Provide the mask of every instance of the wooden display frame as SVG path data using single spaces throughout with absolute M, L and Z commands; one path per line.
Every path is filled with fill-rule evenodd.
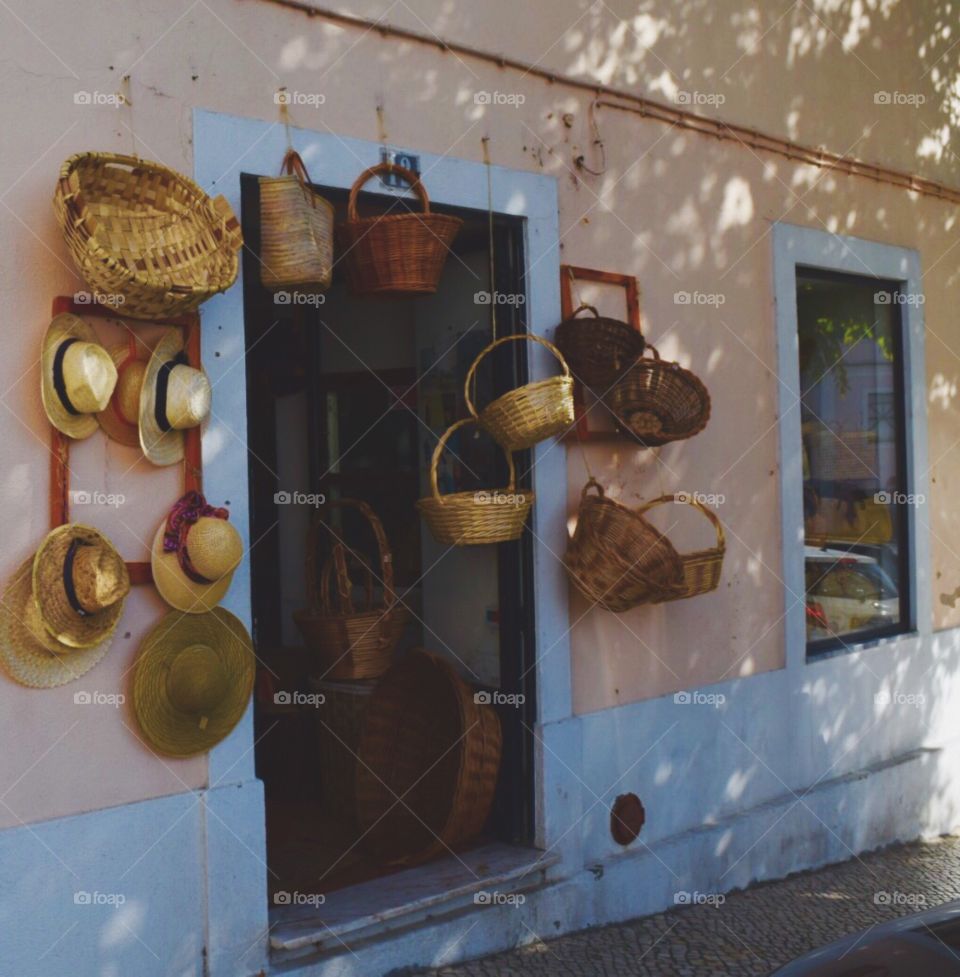
M 69 474 L 70 438 L 51 426 L 51 455 L 50 516 L 51 530 L 71 522 Z M 185 433 L 185 452 L 183 464 L 183 491 L 202 491 L 202 461 L 200 427 L 194 427 Z M 201 369 L 200 330 L 199 316 L 195 314 L 184 317 L 141 320 L 146 324 L 182 328 L 184 332 L 185 348 L 190 365 Z M 70 296 L 60 295 L 53 300 L 52 313 L 54 317 L 63 313 L 72 313 L 85 318 L 123 318 L 115 308 L 95 303 L 78 303 Z M 150 561 L 130 561 L 126 563 L 132 585 L 152 584 L 153 580 Z
M 640 291 L 636 277 L 624 274 L 561 264 L 560 268 L 561 286 L 561 311 L 563 320 L 570 319 L 577 307 L 573 287 L 576 280 L 619 286 L 624 289 L 628 324 L 641 333 L 641 326 L 639 301 Z M 591 430 L 588 421 L 589 412 L 585 406 L 584 389 L 575 378 L 574 388 L 575 426 L 564 436 L 563 441 L 598 442 L 622 441 L 623 436 L 618 430 Z

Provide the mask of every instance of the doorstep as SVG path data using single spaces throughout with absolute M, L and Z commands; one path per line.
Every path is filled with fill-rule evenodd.
M 558 853 L 545 853 L 535 849 L 495 843 L 384 877 L 333 891 L 320 907 L 300 906 L 270 907 L 271 955 L 277 961 L 344 950 L 429 921 L 472 910 L 476 893 L 492 888 L 510 892 L 528 891 L 545 883 L 547 870 L 559 861 Z

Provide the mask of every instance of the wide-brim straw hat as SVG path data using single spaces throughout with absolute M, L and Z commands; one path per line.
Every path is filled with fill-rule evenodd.
M 148 362 L 140 392 L 139 409 L 139 441 L 145 456 L 155 465 L 165 466 L 177 463 L 184 457 L 185 430 L 200 425 L 209 412 L 211 392 L 205 374 L 187 363 L 182 329 L 172 328 L 166 332 L 157 344 Z M 166 409 L 159 412 L 167 418 L 166 423 L 161 425 L 158 416 L 158 398 L 165 401 Z
M 98 428 L 96 413 L 104 408 L 112 395 L 117 379 L 116 369 L 109 354 L 100 344 L 92 328 L 84 319 L 70 313 L 61 313 L 52 320 L 43 338 L 41 350 L 41 397 L 45 412 L 51 424 L 58 430 L 74 439 L 84 439 L 93 434 Z
M 89 649 L 75 649 L 57 642 L 46 630 L 40 618 L 38 605 L 33 598 L 33 557 L 21 563 L 5 588 L 0 609 L 0 662 L 11 678 L 25 686 L 44 689 L 62 686 L 83 676 L 102 660 L 110 646 L 109 639 Z
M 145 740 L 159 753 L 176 757 L 185 757 L 205 752 L 229 735 L 245 713 L 252 691 L 255 674 L 255 659 L 250 637 L 240 619 L 221 608 L 202 615 L 185 615 L 174 611 L 165 616 L 144 641 L 137 659 L 133 684 L 133 709 Z
M 107 538 L 96 529 L 78 524 L 68 524 L 53 530 L 46 536 L 34 556 L 32 575 L 33 594 L 43 625 L 54 640 L 72 648 L 92 648 L 111 637 L 119 622 L 130 587 L 129 574 L 122 558 Z
M 143 379 L 150 356 L 149 351 L 140 340 L 131 335 L 128 342 L 111 346 L 108 351 L 116 367 L 118 375 L 117 383 L 108 405 L 97 417 L 100 427 L 112 440 L 129 447 L 140 448 L 139 425 L 139 400 Z

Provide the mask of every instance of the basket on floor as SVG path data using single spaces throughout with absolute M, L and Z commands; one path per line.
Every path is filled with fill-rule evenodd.
M 553 436 L 567 432 L 574 423 L 573 382 L 568 365 L 559 350 L 550 342 L 533 334 L 503 336 L 488 345 L 476 358 L 468 371 L 465 383 L 465 402 L 470 413 L 508 452 L 524 449 Z M 478 414 L 471 395 L 477 368 L 485 356 L 500 345 L 514 341 L 530 341 L 545 346 L 559 361 L 562 368 L 561 375 L 527 383 L 502 395 L 487 406 Z
M 640 512 L 606 497 L 601 485 L 591 477 L 582 492 L 576 529 L 565 553 L 564 562 L 572 581 L 588 600 L 608 610 L 619 613 L 644 604 L 660 602 L 684 596 L 685 582 L 682 561 L 670 541 L 650 524 Z
M 315 293 L 326 290 L 331 283 L 333 261 L 334 207 L 311 187 L 309 174 L 299 154 L 290 148 L 285 155 L 281 168 L 281 177 L 259 177 L 261 232 L 261 281 L 265 287 L 274 291 L 286 288 L 305 289 Z
M 191 313 L 205 300 L 231 286 L 236 278 L 243 233 L 225 197 L 210 198 L 194 181 L 160 164 L 125 155 L 106 153 L 83 153 L 69 157 L 62 166 L 54 197 L 55 213 L 79 273 L 95 295 L 106 294 L 124 316 L 153 319 Z
M 499 717 L 490 705 L 478 703 L 472 690 L 442 658 L 418 648 L 399 660 L 379 682 L 366 708 L 356 764 L 356 809 L 364 846 L 378 861 L 413 865 L 467 844 L 482 831 L 490 812 L 498 776 L 502 743 Z
M 683 572 L 683 592 L 662 598 L 665 601 L 688 598 L 709 592 L 718 588 L 725 551 L 725 534 L 721 523 L 716 514 L 693 495 L 686 493 L 666 494 L 637 508 L 638 513 L 645 514 L 654 507 L 668 503 L 680 503 L 690 505 L 704 514 L 713 526 L 716 536 L 716 543 L 714 547 L 680 555 Z
M 642 355 L 645 344 L 644 335 L 626 323 L 616 319 L 600 316 L 596 308 L 583 303 L 556 328 L 555 342 L 578 381 L 601 395 Z M 592 318 L 577 318 L 582 311 L 592 312 Z
M 694 374 L 675 363 L 662 362 L 656 349 L 648 343 L 645 348 L 653 357 L 641 357 L 616 381 L 604 399 L 625 432 L 645 446 L 652 447 L 692 437 L 705 427 L 710 415 L 711 401 L 705 386 Z
M 460 218 L 432 213 L 427 193 L 416 173 L 395 164 L 382 163 L 365 170 L 355 181 L 349 195 L 347 220 L 337 227 L 338 242 L 351 291 L 358 294 L 435 293 L 452 242 L 463 222 Z M 422 213 L 399 210 L 370 217 L 360 217 L 357 208 L 357 195 L 365 183 L 373 177 L 391 173 L 399 176 L 410 185 L 422 204 Z M 394 200 L 391 211 L 400 205 Z
M 318 658 L 318 678 L 326 680 L 348 680 L 377 678 L 389 668 L 397 645 L 410 618 L 408 609 L 397 600 L 393 587 L 392 557 L 381 521 L 366 503 L 352 499 L 328 500 L 326 507 L 351 507 L 360 512 L 370 524 L 377 542 L 379 557 L 379 580 L 383 597 L 377 600 L 374 573 L 364 561 L 358 561 L 365 574 L 365 593 L 361 608 L 356 608 L 353 598 L 354 586 L 349 574 L 347 553 L 344 544 L 338 540 L 331 546 L 332 552 L 318 575 L 317 556 L 320 545 L 320 530 L 325 524 L 318 518 L 312 523 L 307 545 L 306 576 L 309 607 L 294 612 L 293 617 L 303 635 L 307 649 Z
M 438 465 L 444 449 L 451 435 L 465 425 L 476 423 L 475 418 L 465 418 L 456 422 L 444 432 L 438 441 L 431 460 L 430 473 L 431 495 L 416 502 L 417 507 L 438 542 L 450 545 L 465 545 L 497 543 L 518 539 L 534 501 L 534 493 L 529 490 L 516 490 L 515 469 L 510 452 L 506 452 L 509 476 L 508 485 L 502 488 L 477 491 L 463 491 L 441 495 L 438 483 Z
M 372 681 L 339 682 L 321 680 L 313 676 L 309 681 L 312 692 L 323 696 L 323 702 L 314 710 L 316 714 L 321 805 L 324 815 L 353 825 L 356 815 L 353 802 L 356 774 L 356 755 L 364 716 L 376 684 Z

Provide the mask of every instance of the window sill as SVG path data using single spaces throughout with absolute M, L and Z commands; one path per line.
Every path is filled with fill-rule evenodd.
M 920 637 L 920 632 L 916 629 L 869 639 L 853 644 L 849 644 L 827 649 L 821 652 L 807 653 L 805 659 L 805 664 L 814 664 L 852 655 L 879 647 L 889 646 L 908 641 L 917 641 Z
M 528 891 L 546 883 L 547 870 L 559 861 L 559 855 L 494 842 L 471 851 L 332 892 L 320 907 L 300 906 L 270 907 L 270 946 L 272 959 L 279 961 L 338 952 L 446 916 L 483 907 L 474 903 L 477 892 L 494 889 L 502 893 Z

